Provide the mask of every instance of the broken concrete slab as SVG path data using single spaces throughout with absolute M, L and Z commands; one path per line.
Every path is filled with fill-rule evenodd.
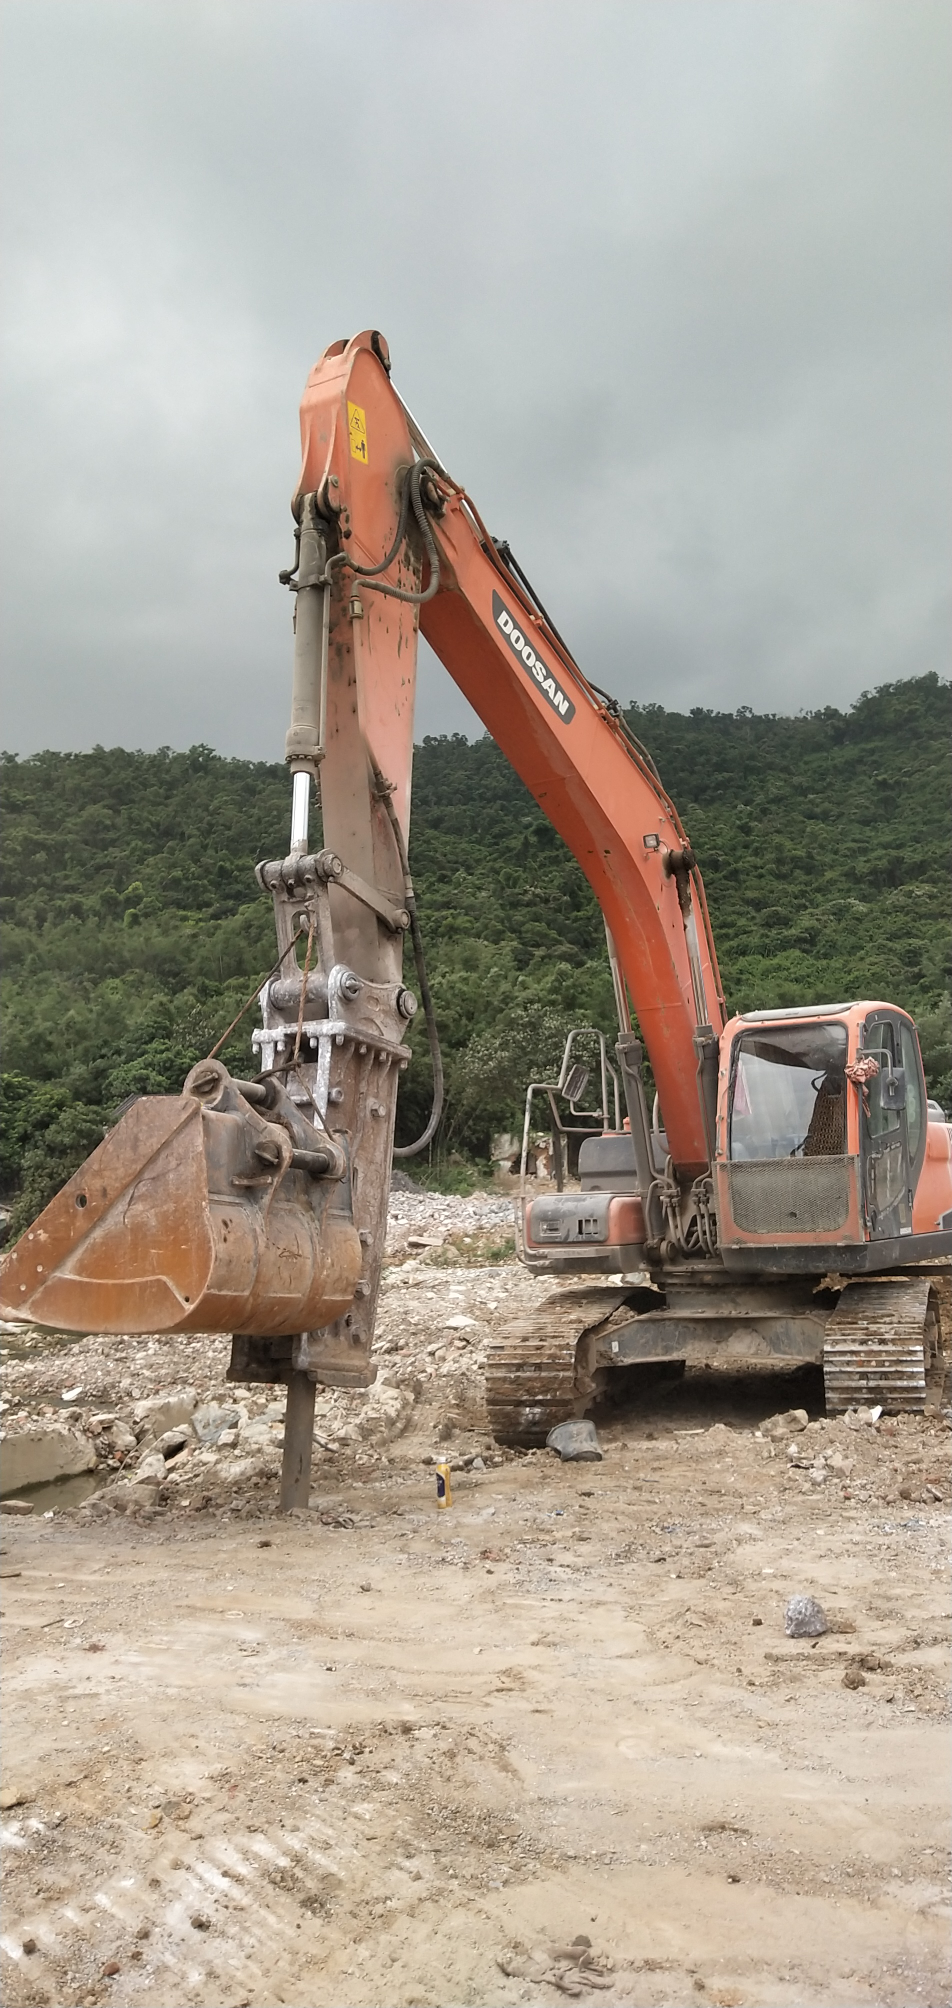
M 97 1459 L 95 1447 L 87 1436 L 58 1424 L 36 1425 L 13 1434 L 5 1434 L 0 1453 L 0 1495 L 6 1496 L 32 1485 L 48 1483 L 60 1478 L 73 1476 L 95 1469 Z
M 216 1444 L 225 1432 L 237 1430 L 242 1420 L 241 1411 L 236 1407 L 221 1407 L 213 1403 L 196 1409 L 190 1416 L 191 1427 L 199 1443 L 207 1448 Z
M 105 1492 L 99 1495 L 96 1504 L 102 1511 L 107 1509 L 127 1513 L 132 1513 L 144 1507 L 154 1508 L 159 1500 L 160 1487 L 158 1483 L 141 1481 L 131 1482 L 122 1481 L 111 1487 Z
M 194 1389 L 186 1388 L 176 1393 L 152 1397 L 136 1402 L 133 1411 L 136 1424 L 141 1433 L 157 1438 L 163 1435 L 172 1428 L 189 1423 L 197 1406 L 197 1395 Z

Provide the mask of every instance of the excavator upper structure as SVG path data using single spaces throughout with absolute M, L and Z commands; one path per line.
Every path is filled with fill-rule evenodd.
M 558 1281 L 542 1310 L 496 1343 L 486 1383 L 490 1420 L 501 1441 L 541 1442 L 553 1424 L 584 1411 L 608 1373 L 638 1362 L 728 1358 L 822 1361 L 830 1409 L 872 1399 L 895 1408 L 922 1407 L 952 1258 L 952 1129 L 928 1098 L 914 1022 L 903 1010 L 876 999 L 729 1015 L 700 870 L 677 810 L 616 702 L 585 677 L 512 556 L 435 454 L 392 385 L 385 339 L 371 330 L 326 349 L 309 377 L 301 408 L 302 466 L 293 499 L 296 557 L 282 579 L 294 598 L 293 690 L 286 753 L 292 783 L 289 852 L 256 872 L 274 908 L 278 961 L 262 988 L 249 1079 L 234 1078 L 213 1054 L 192 1068 L 180 1095 L 137 1100 L 3 1261 L 2 1314 L 78 1332 L 230 1332 L 234 1380 L 287 1380 L 304 1439 L 315 1384 L 367 1386 L 385 1234 L 398 1082 L 411 1057 L 406 1033 L 422 1001 L 434 1057 L 435 1105 L 421 1147 L 437 1127 L 441 1068 L 408 856 L 418 632 L 422 632 L 582 868 L 603 913 L 619 1024 L 612 1036 L 583 1027 L 571 1036 L 559 1080 L 530 1085 L 524 1153 L 540 1107 L 555 1141 L 555 1190 L 524 1189 L 518 1210 L 521 1259 Z M 416 975 L 406 981 L 408 934 Z M 655 1087 L 649 1109 L 643 1060 Z

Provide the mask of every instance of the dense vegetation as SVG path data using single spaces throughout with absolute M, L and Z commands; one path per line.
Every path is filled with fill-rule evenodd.
M 112 750 L 2 758 L 5 807 L 0 915 L 5 931 L 3 994 L 6 1039 L 0 1189 L 21 1225 L 97 1142 L 118 1104 L 133 1093 L 177 1090 L 188 1067 L 209 1048 L 274 957 L 271 910 L 254 885 L 253 863 L 285 849 L 289 789 L 284 768 L 221 758 L 205 746 L 183 753 Z M 847 715 L 831 708 L 798 718 L 635 707 L 628 715 L 679 808 L 703 868 L 729 1003 L 735 1008 L 885 995 L 915 1012 L 934 1094 L 951 1099 L 948 908 L 950 687 L 930 674 L 866 694 Z M 519 1122 L 524 1080 L 556 1061 L 568 1022 L 614 1022 L 599 913 L 579 870 L 492 742 L 428 738 L 416 752 L 412 851 L 449 1083 L 440 1152 L 485 1155 L 491 1130 Z M 402 1090 L 400 1136 L 416 1135 L 428 1108 L 429 1072 L 422 1024 L 417 1023 L 418 1056 Z M 247 1067 L 247 1022 L 223 1057 Z

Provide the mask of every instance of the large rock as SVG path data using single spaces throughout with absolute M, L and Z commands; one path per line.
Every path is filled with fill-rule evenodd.
M 109 1434 L 111 1449 L 116 1455 L 124 1457 L 135 1450 L 137 1440 L 134 1432 L 123 1421 L 117 1421 L 112 1427 Z
M 6 1496 L 28 1486 L 41 1484 L 93 1470 L 97 1461 L 95 1447 L 88 1437 L 57 1424 L 34 1426 L 16 1434 L 6 1434 L 0 1452 L 0 1495 Z
M 136 1448 L 137 1440 L 135 1432 L 124 1422 L 114 1415 L 97 1415 L 87 1419 L 85 1425 L 88 1432 L 94 1439 L 100 1456 L 106 1458 L 113 1456 L 125 1457 Z
M 404 1386 L 398 1387 L 381 1378 L 368 1391 L 365 1401 L 347 1428 L 339 1432 L 343 1440 L 359 1439 L 368 1442 L 387 1440 L 398 1436 L 407 1426 L 414 1403 L 412 1391 Z
M 157 1439 L 171 1429 L 189 1423 L 197 1405 L 197 1396 L 195 1390 L 187 1388 L 178 1393 L 142 1399 L 136 1403 L 133 1412 L 140 1437 L 144 1434 Z
M 133 1513 L 140 1508 L 154 1508 L 158 1503 L 160 1487 L 157 1482 L 123 1482 L 116 1483 L 100 1496 L 100 1509 L 110 1509 L 124 1513 Z
M 165 1461 L 161 1452 L 157 1450 L 150 1450 L 139 1462 L 136 1471 L 134 1483 L 138 1484 L 143 1482 L 150 1483 L 163 1484 L 165 1476 Z
M 206 1447 L 214 1445 L 226 1431 L 232 1431 L 238 1428 L 241 1422 L 241 1413 L 237 1407 L 221 1407 L 215 1404 L 209 1404 L 195 1410 L 190 1416 L 191 1427 L 199 1443 Z

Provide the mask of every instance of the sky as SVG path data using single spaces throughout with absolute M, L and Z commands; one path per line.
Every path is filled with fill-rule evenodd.
M 0 11 L 3 52 L 3 745 L 13 751 L 207 743 L 229 755 L 282 758 L 290 688 L 290 605 L 275 576 L 291 555 L 289 500 L 299 465 L 297 407 L 309 367 L 328 342 L 374 325 L 388 337 L 398 387 L 441 457 L 514 550 L 587 674 L 626 702 L 785 712 L 851 704 L 865 688 L 947 666 L 949 626 L 949 26 L 945 0 L 437 0 L 6 0 Z M 424 644 L 416 733 L 483 730 Z

